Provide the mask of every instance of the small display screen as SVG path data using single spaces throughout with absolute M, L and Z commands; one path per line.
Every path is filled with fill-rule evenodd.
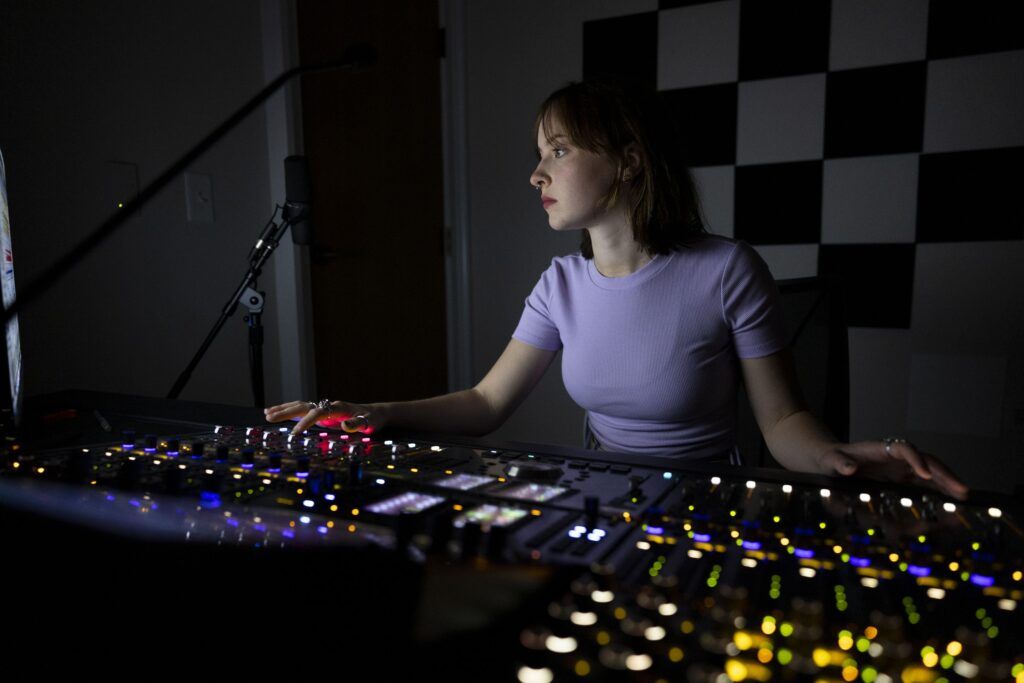
M 398 516 L 403 513 L 417 513 L 443 502 L 445 498 L 416 492 L 408 492 L 366 506 L 365 509 L 377 514 Z
M 495 494 L 502 497 L 535 502 L 545 502 L 554 499 L 569 489 L 562 487 L 531 483 L 514 486 Z
M 433 484 L 440 487 L 465 491 L 496 480 L 492 477 L 460 473 L 452 476 L 448 476 L 435 480 Z
M 484 527 L 495 526 L 504 527 L 515 523 L 527 515 L 525 510 L 501 506 L 487 505 L 482 505 L 465 512 L 453 521 L 454 526 L 459 528 L 464 527 L 467 522 L 476 523 Z

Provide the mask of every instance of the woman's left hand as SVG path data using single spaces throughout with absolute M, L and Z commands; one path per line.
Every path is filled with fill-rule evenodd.
M 819 457 L 822 473 L 848 475 L 858 474 L 869 478 L 908 483 L 923 483 L 959 500 L 966 500 L 969 489 L 953 472 L 936 457 L 918 450 L 908 442 L 897 438 L 886 441 L 865 441 L 847 444 L 836 444 Z

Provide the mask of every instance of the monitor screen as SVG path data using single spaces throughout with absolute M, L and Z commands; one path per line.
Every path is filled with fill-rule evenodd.
M 6 182 L 6 171 L 2 151 L 0 149 L 0 246 L 3 256 L 3 269 L 0 275 L 0 284 L 5 311 L 16 298 L 11 233 Z M 5 343 L 7 354 L 7 371 L 10 387 L 10 405 L 13 419 L 16 425 L 20 417 L 22 397 L 22 361 L 18 320 L 16 315 L 5 325 Z

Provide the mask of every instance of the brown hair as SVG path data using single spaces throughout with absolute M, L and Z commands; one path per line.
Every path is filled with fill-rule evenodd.
M 603 80 L 572 83 L 552 93 L 541 106 L 534 124 L 533 141 L 542 129 L 546 137 L 556 121 L 560 123 L 571 142 L 582 149 L 605 156 L 618 166 L 620 182 L 626 165 L 626 148 L 634 143 L 640 160 L 640 167 L 629 183 L 615 182 L 602 201 L 602 206 L 611 207 L 622 201 L 628 201 L 627 214 L 634 238 L 649 255 L 668 253 L 707 233 L 693 179 L 685 163 L 679 135 L 652 93 L 633 91 L 616 82 Z M 589 232 L 584 229 L 580 249 L 585 259 L 594 257 Z

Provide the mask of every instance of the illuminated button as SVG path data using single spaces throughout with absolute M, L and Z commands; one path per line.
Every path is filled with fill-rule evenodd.
M 598 618 L 595 612 L 580 612 L 576 611 L 571 613 L 570 620 L 573 624 L 580 626 L 589 626 L 595 624 Z
M 859 496 L 859 500 L 862 502 L 867 503 L 871 501 L 871 497 L 869 494 L 865 493 L 861 493 Z
M 551 635 L 546 638 L 545 644 L 546 648 L 552 652 L 562 654 L 571 653 L 577 649 L 577 642 L 575 638 L 569 637 L 559 637 Z
M 1001 510 L 995 507 L 991 507 L 987 510 L 989 515 L 994 518 L 1000 518 L 1002 514 Z
M 819 493 L 822 498 L 829 498 L 831 494 L 830 490 L 826 488 L 822 488 Z
M 721 482 L 721 478 L 717 476 L 713 476 L 710 480 L 711 484 L 716 486 L 720 484 Z
M 784 484 L 782 487 L 782 491 L 785 493 L 791 493 L 793 489 L 792 485 L 788 484 Z
M 946 512 L 951 513 L 956 512 L 956 505 L 950 502 L 943 503 L 943 508 Z
M 910 498 L 904 497 L 900 499 L 900 504 L 904 507 L 908 508 L 912 507 L 913 503 L 913 502 Z
M 517 672 L 517 678 L 520 683 L 551 683 L 554 679 L 554 674 L 549 668 L 534 668 L 523 666 Z

